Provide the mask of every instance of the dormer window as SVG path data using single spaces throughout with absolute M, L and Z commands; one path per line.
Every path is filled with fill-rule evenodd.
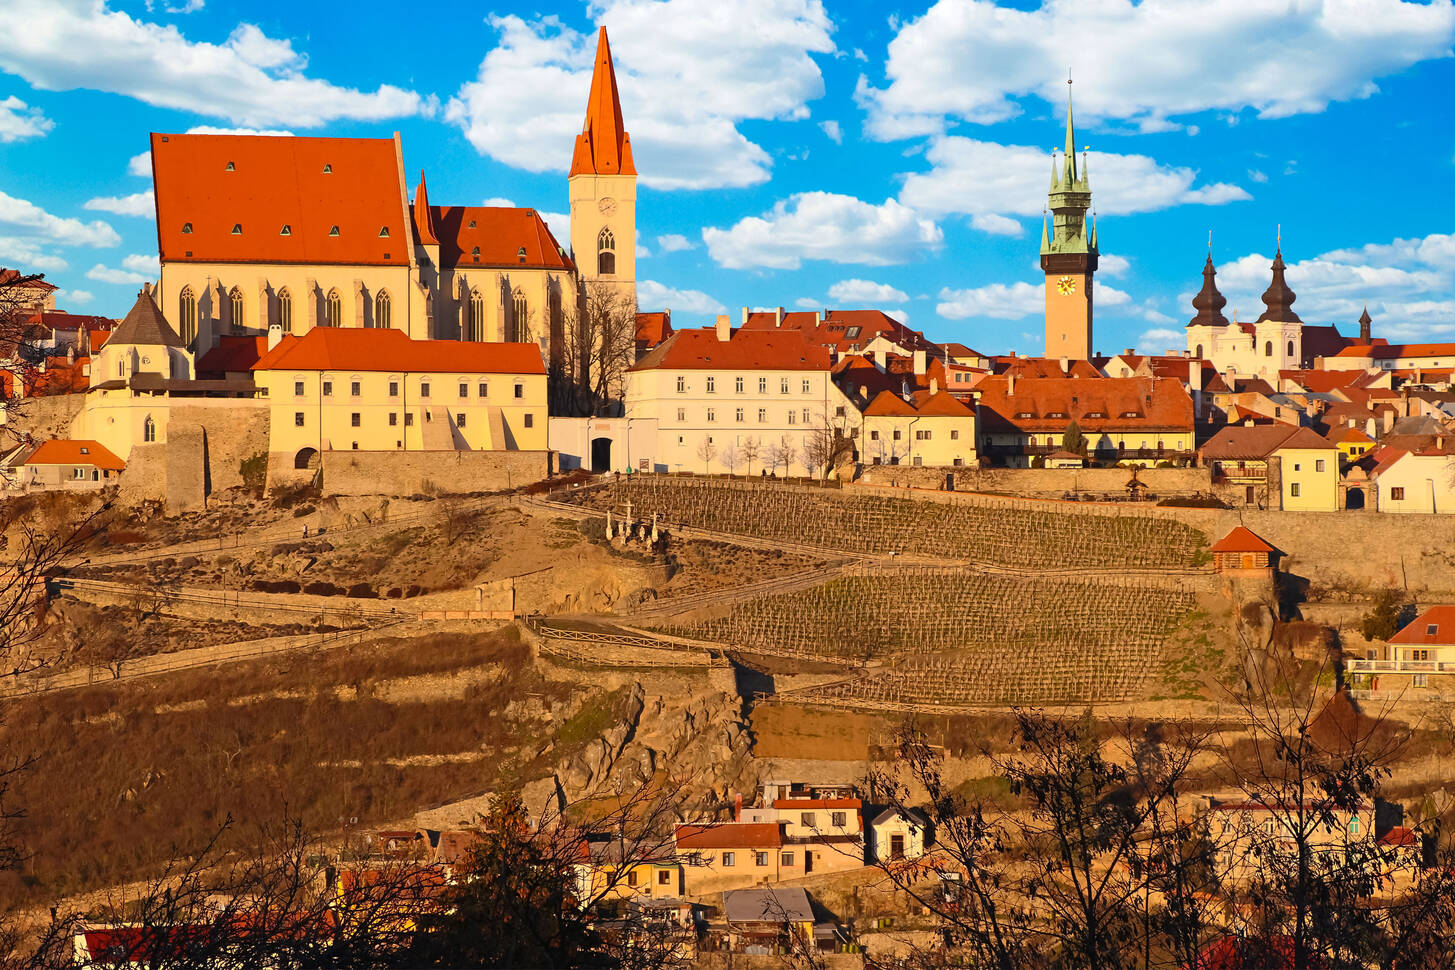
M 381 228 L 378 234 L 380 238 L 388 238 L 390 234 L 387 226 Z
M 231 230 L 231 235 L 242 235 L 242 229 L 241 224 L 234 224 Z
M 525 247 L 519 247 L 517 255 L 519 263 L 525 263 L 527 260 L 527 253 Z
M 472 229 L 476 228 L 476 221 L 471 219 L 468 224 L 468 228 Z
M 480 254 L 480 250 L 478 246 L 472 248 L 471 256 L 478 258 Z
M 83 445 L 80 449 L 80 453 L 84 455 L 89 455 L 89 448 Z
M 285 236 L 291 236 L 291 227 L 286 224 L 282 226 L 280 231 L 280 235 Z
M 1015 416 L 1019 419 L 1028 419 L 1033 417 L 1032 413 L 1024 411 L 1022 412 L 1018 412 Z
M 332 237 L 336 237 L 340 235 L 339 227 L 336 225 L 330 227 L 329 236 Z
M 191 234 L 193 231 L 193 227 L 190 222 L 186 222 L 183 226 L 181 232 L 184 234 Z
M 325 163 L 322 170 L 322 174 L 331 174 L 333 170 L 332 169 L 331 164 Z
M 235 170 L 235 165 L 232 161 L 228 161 L 225 167 L 225 171 L 231 172 Z

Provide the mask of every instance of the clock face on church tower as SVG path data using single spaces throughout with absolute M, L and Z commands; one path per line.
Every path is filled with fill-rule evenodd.
M 616 212 L 617 204 L 613 198 L 608 197 L 600 200 L 598 204 L 598 209 L 600 213 L 607 216 L 611 216 Z
M 1057 283 L 1057 288 L 1059 293 L 1064 296 L 1068 296 L 1074 294 L 1076 290 L 1076 282 L 1074 278 L 1070 276 L 1061 276 Z

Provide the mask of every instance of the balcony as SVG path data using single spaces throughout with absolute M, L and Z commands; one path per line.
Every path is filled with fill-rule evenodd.
M 1214 484 L 1244 483 L 1253 484 L 1261 484 L 1266 481 L 1269 469 L 1265 466 L 1228 465 L 1218 465 L 1214 468 L 1212 479 Z
M 1407 659 L 1385 660 L 1348 659 L 1346 663 L 1346 671 L 1352 673 L 1448 673 L 1455 674 L 1455 660 L 1411 660 Z

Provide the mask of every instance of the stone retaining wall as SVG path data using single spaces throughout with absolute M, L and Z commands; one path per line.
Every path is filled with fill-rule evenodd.
M 549 451 L 329 451 L 322 454 L 324 493 L 330 495 L 369 495 L 460 494 L 509 490 L 545 479 L 552 473 L 554 453 Z
M 858 481 L 867 484 L 934 489 L 942 489 L 948 477 L 953 477 L 956 490 L 1007 493 L 1011 495 L 1059 499 L 1067 492 L 1095 495 L 1121 496 L 1126 494 L 1125 486 L 1133 474 L 1128 468 L 1047 469 L 991 468 L 930 468 L 926 467 L 871 465 L 864 468 Z M 1179 496 L 1211 491 L 1210 469 L 1205 468 L 1149 468 L 1138 470 L 1137 477 L 1150 491 L 1160 496 Z

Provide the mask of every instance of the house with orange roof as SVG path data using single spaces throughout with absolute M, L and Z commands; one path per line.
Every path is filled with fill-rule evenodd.
M 887 389 L 880 391 L 863 411 L 863 427 L 860 443 L 860 456 L 867 464 L 942 467 L 974 466 L 977 462 L 976 412 L 943 389 L 932 378 L 931 386 L 906 397 Z
M 1375 446 L 1376 441 L 1364 431 L 1356 427 L 1345 427 L 1332 430 L 1326 437 L 1336 446 L 1340 453 L 1341 460 L 1346 463 L 1352 462 L 1366 454 Z
M 1375 676 L 1379 682 L 1373 687 L 1382 691 L 1440 687 L 1449 690 L 1455 687 L 1455 605 L 1436 605 L 1427 608 L 1392 636 L 1383 657 L 1375 658 L 1376 648 L 1365 658 L 1346 659 L 1346 669 L 1350 674 Z
M 1348 346 L 1334 355 L 1323 359 L 1323 367 L 1330 370 L 1368 370 L 1372 368 L 1392 372 L 1443 371 L 1455 367 L 1455 342 L 1390 344 L 1382 340 Z
M 1403 513 L 1447 514 L 1455 511 L 1455 441 L 1437 439 L 1434 443 L 1412 450 L 1396 449 L 1383 457 L 1370 473 L 1375 487 L 1377 508 L 1380 512 Z
M 102 444 L 93 440 L 54 439 L 35 444 L 25 444 L 14 450 L 0 462 L 0 473 L 8 488 L 27 490 L 96 490 L 115 484 L 126 464 Z
M 1324 437 L 1307 428 L 1271 424 L 1227 426 L 1221 429 L 1199 449 L 1199 460 L 1211 469 L 1213 485 L 1225 487 L 1227 497 L 1239 499 L 1243 505 L 1294 511 L 1333 511 L 1339 509 L 1339 475 L 1338 448 Z
M 1237 526 L 1211 547 L 1214 571 L 1237 576 L 1248 576 L 1271 580 L 1279 551 L 1264 539 L 1245 527 Z

